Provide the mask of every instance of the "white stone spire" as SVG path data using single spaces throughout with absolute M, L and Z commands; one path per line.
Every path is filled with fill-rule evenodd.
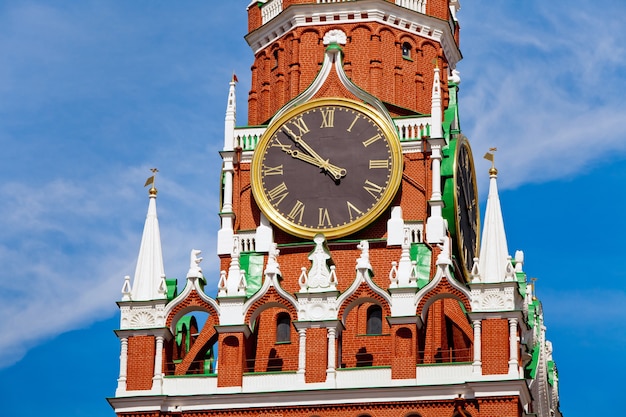
M 224 140 L 224 151 L 232 151 L 234 148 L 234 131 L 236 123 L 236 88 L 237 78 L 234 73 L 230 83 L 225 119 Z
M 426 239 L 429 243 L 440 244 L 446 236 L 446 225 L 442 215 L 443 203 L 441 189 L 441 169 L 442 149 L 444 142 L 442 124 L 441 94 L 440 81 L 440 71 L 437 65 L 434 70 L 434 76 L 432 89 L 431 106 L 431 116 L 432 122 L 429 143 L 431 152 L 432 186 L 432 193 L 429 202 L 431 212 L 426 224 Z
M 157 215 L 156 204 L 157 191 L 153 184 L 149 192 L 149 205 L 136 267 L 131 294 L 132 301 L 142 301 L 167 298 L 162 283 L 165 275 L 164 270 L 159 227 Z
M 229 254 L 231 250 L 234 232 L 233 227 L 234 220 L 233 205 L 233 181 L 235 150 L 235 141 L 234 136 L 236 121 L 236 91 L 237 77 L 233 74 L 230 85 L 225 118 L 224 133 L 224 145 L 222 154 L 223 162 L 223 191 L 222 206 L 220 214 L 221 220 L 221 227 L 218 232 L 217 249 L 217 254 Z
M 505 281 L 507 265 L 510 261 L 503 219 L 497 187 L 497 169 L 493 166 L 489 171 L 490 175 L 490 184 L 482 234 L 479 262 L 479 269 L 482 282 L 486 283 L 501 282 Z
M 431 113 L 432 123 L 430 135 L 433 138 L 439 138 L 443 137 L 442 121 L 443 117 L 441 105 L 442 99 L 441 95 L 440 74 L 440 70 L 437 65 L 434 70 L 434 74 L 431 97 Z

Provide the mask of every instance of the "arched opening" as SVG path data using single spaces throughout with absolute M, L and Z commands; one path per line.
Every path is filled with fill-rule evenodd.
M 435 300 L 428 308 L 424 322 L 425 326 L 421 330 L 418 339 L 418 362 L 427 364 L 433 363 L 468 362 L 472 360 L 473 331 L 470 322 L 461 304 L 457 299 L 450 297 L 446 297 Z
M 215 374 L 217 367 L 217 342 L 218 336 L 213 325 L 213 318 L 205 311 L 192 311 L 179 318 L 173 326 L 174 337 L 166 347 L 165 354 L 167 359 L 165 369 L 166 374 Z

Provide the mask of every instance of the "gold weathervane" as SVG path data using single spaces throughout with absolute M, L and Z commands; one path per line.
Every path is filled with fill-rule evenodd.
M 494 153 L 497 151 L 497 147 L 493 147 L 488 149 L 490 150 L 484 155 L 484 159 L 491 161 L 492 165 L 489 171 L 490 175 L 497 175 L 497 170 L 495 167 L 495 157 Z
M 155 181 L 156 173 L 158 173 L 159 172 L 157 168 L 151 168 L 150 171 L 154 174 L 148 178 L 145 183 L 144 186 L 145 187 L 149 185 L 153 185 L 152 186 L 149 190 L 150 194 L 158 192 L 157 191 L 155 187 Z

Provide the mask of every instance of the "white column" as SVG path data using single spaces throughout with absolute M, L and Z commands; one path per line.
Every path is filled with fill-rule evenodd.
M 336 328 L 327 328 L 328 347 L 327 352 L 328 350 L 327 359 L 327 380 L 334 376 L 335 372 L 336 354 L 335 340 L 336 340 Z
M 298 374 L 304 375 L 306 366 L 306 328 L 298 329 L 299 337 L 299 347 L 298 368 Z
M 518 370 L 518 354 L 517 331 L 517 318 L 509 318 L 509 342 L 510 348 L 509 371 L 509 375 L 513 375 L 517 376 L 519 371 Z
M 233 174 L 234 170 L 232 156 L 224 157 L 223 180 L 223 200 L 220 214 L 221 220 L 221 227 L 218 233 L 217 250 L 218 254 L 229 254 L 232 248 L 232 239 L 234 234 L 233 227 L 233 220 L 234 216 L 233 211 Z
M 431 197 L 429 201 L 430 209 L 430 215 L 427 219 L 426 228 L 426 239 L 428 243 L 440 243 L 446 234 L 446 226 L 442 214 L 443 203 L 441 191 L 441 143 L 437 143 L 431 142 L 431 152 L 432 190 Z
M 431 149 L 432 151 L 431 157 L 432 165 L 432 189 L 431 200 L 440 201 L 442 197 L 441 190 L 441 145 L 432 145 Z
M 473 373 L 476 374 L 482 375 L 482 370 L 481 351 L 482 347 L 481 336 L 481 320 L 473 320 L 474 338 L 473 351 L 474 355 L 473 368 Z
M 163 336 L 156 336 L 156 347 L 154 369 L 153 383 L 152 390 L 161 393 L 162 382 L 163 378 L 162 369 L 162 360 L 163 344 L 164 340 Z
M 127 370 L 128 354 L 128 338 L 122 338 L 121 341 L 120 366 L 120 371 L 118 380 L 118 384 L 117 391 L 126 391 Z
M 224 173 L 224 185 L 223 201 L 222 212 L 230 213 L 233 209 L 232 203 L 233 199 L 233 169 L 228 169 L 233 163 L 226 163 Z

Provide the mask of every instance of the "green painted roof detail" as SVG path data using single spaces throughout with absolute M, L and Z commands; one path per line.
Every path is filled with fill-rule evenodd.
M 532 349 L 531 359 L 525 368 L 525 372 L 526 378 L 535 379 L 537 371 L 539 362 L 540 345 L 538 342 Z
M 174 299 L 178 294 L 177 293 L 177 279 L 173 278 L 171 279 L 166 279 L 167 295 L 167 300 L 170 301 Z
M 554 385 L 556 370 L 554 361 L 551 360 L 547 362 L 548 378 L 548 383 L 552 386 Z
M 442 210 L 443 217 L 447 220 L 452 237 L 454 238 L 456 231 L 455 226 L 454 197 L 455 189 L 453 176 L 454 172 L 454 157 L 458 141 L 456 137 L 449 141 L 449 146 L 443 149 L 443 157 L 441 161 L 441 178 L 443 186 L 442 194 L 442 198 L 444 202 L 444 206 Z
M 523 272 L 516 272 L 516 276 L 518 284 L 518 290 L 521 296 L 525 297 L 527 287 L 526 274 Z
M 417 284 L 419 290 L 428 284 L 430 280 L 430 274 L 432 258 L 432 253 L 430 248 L 425 243 L 411 243 L 410 254 L 411 261 L 416 261 L 417 273 Z
M 246 296 L 250 297 L 254 294 L 261 288 L 263 280 L 263 268 L 264 256 L 257 253 L 242 253 L 239 260 L 240 268 L 246 272 Z
M 527 323 L 531 329 L 534 325 L 535 319 L 535 311 L 534 313 L 535 308 L 533 304 L 532 303 L 528 305 L 528 316 Z
M 449 140 L 454 133 L 460 133 L 460 126 L 458 110 L 457 97 L 457 84 L 450 82 L 448 91 L 449 93 L 449 102 L 448 107 L 444 111 L 444 118 L 442 126 L 444 131 L 444 137 Z M 451 126 L 455 126 L 454 128 Z

